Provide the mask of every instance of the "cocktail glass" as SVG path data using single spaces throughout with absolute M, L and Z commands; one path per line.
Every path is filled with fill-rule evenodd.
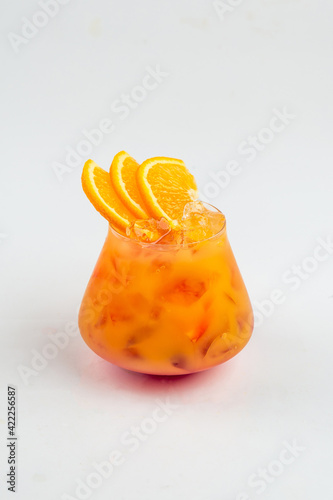
M 253 330 L 253 316 L 250 301 L 242 278 L 228 240 L 225 221 L 223 226 L 213 237 L 199 241 L 180 244 L 143 243 L 119 234 L 110 225 L 104 245 L 84 295 L 79 314 L 79 326 L 83 339 L 94 352 L 111 363 L 132 371 L 160 375 L 176 375 L 192 373 L 207 369 L 225 362 L 242 350 L 249 340 Z

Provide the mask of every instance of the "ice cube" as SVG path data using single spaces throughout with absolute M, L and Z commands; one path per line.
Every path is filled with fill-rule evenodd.
M 209 205 L 199 201 L 194 201 L 186 204 L 183 212 L 182 225 L 184 236 L 184 243 L 197 242 L 209 238 L 215 235 L 223 228 L 225 221 L 224 215 Z
M 198 201 L 188 202 L 185 206 L 183 212 L 183 220 L 188 218 L 189 217 L 193 214 L 203 214 L 206 210 L 204 205 L 203 202 L 196 200 Z
M 125 355 L 131 358 L 136 359 L 142 359 L 142 357 L 137 348 L 135 347 L 128 347 L 123 350 L 123 351 Z
M 224 356 L 229 350 L 234 348 L 234 345 L 229 341 L 228 336 L 228 332 L 226 332 L 218 335 L 212 340 L 206 351 L 205 355 L 209 358 L 215 359 Z
M 162 232 L 166 231 L 167 233 L 170 229 L 170 226 L 167 220 L 163 217 L 158 221 L 157 220 L 157 225 L 158 229 Z
M 102 328 L 106 324 L 108 319 L 107 310 L 108 309 L 104 308 L 99 315 L 97 320 L 94 326 L 96 328 Z
M 220 212 L 216 211 L 210 211 L 209 209 L 208 213 L 209 225 L 212 235 L 212 236 L 220 232 L 223 228 L 225 224 L 225 216 Z
M 188 277 L 183 279 L 180 279 L 172 283 L 168 283 L 162 295 L 166 301 L 180 305 L 189 306 L 200 299 L 206 292 L 208 288 L 208 283 L 202 280 L 199 280 L 195 278 Z
M 142 342 L 146 340 L 151 337 L 154 333 L 155 330 L 153 328 L 146 325 L 146 326 L 138 328 L 133 332 L 132 333 L 128 339 L 127 344 L 127 348 L 135 347 Z
M 170 362 L 172 365 L 173 366 L 180 369 L 181 370 L 185 370 L 187 369 L 188 361 L 186 357 L 180 354 L 181 355 L 176 355 L 170 358 Z
M 142 220 L 138 220 L 132 223 L 126 230 L 126 235 L 134 240 L 146 243 L 153 243 L 161 238 L 171 230 L 168 223 L 163 217 L 159 221 L 154 219 Z
M 181 246 L 183 242 L 183 231 L 181 230 L 171 229 L 161 237 L 157 242 L 158 244 L 173 245 Z

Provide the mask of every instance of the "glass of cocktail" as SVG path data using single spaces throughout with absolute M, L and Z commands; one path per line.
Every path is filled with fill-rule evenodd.
M 82 337 L 92 350 L 107 361 L 132 371 L 160 375 L 178 375 L 201 371 L 222 363 L 233 357 L 247 344 L 253 329 L 253 318 L 251 304 L 243 281 L 227 237 L 225 217 L 213 206 L 189 200 L 182 209 L 182 216 L 172 226 L 164 219 L 154 219 L 132 222 L 125 232 L 110 225 L 104 245 L 84 295 L 79 315 L 79 325 Z

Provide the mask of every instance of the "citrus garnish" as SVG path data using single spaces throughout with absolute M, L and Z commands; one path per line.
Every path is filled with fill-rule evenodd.
M 108 220 L 110 224 L 118 230 L 124 233 L 126 230 L 135 219 L 132 213 L 126 208 L 118 197 L 112 185 L 109 173 L 101 168 L 92 160 L 88 160 L 84 166 L 81 179 L 84 192 L 90 201 L 99 213 Z
M 136 175 L 139 165 L 134 159 L 125 152 L 121 150 L 114 158 L 111 165 L 110 170 L 111 181 L 115 190 L 115 191 L 123 203 L 127 208 L 138 219 L 148 219 L 149 217 L 145 209 L 143 201 L 137 186 Z
M 140 192 L 150 216 L 159 219 L 163 216 L 172 226 L 176 225 L 174 221 L 179 221 L 182 217 L 184 206 L 189 202 L 196 200 L 198 197 L 197 187 L 194 178 L 187 169 L 183 161 L 176 159 L 161 157 L 157 157 L 144 161 L 137 171 L 137 184 Z

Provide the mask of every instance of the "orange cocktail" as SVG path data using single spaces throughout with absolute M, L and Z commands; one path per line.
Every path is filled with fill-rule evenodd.
M 89 347 L 106 360 L 130 370 L 147 373 L 173 375 L 203 370 L 228 360 L 240 351 L 247 343 L 252 332 L 252 316 L 251 307 L 247 293 L 223 227 L 218 234 L 206 240 L 184 246 L 140 243 L 123 236 L 110 228 L 102 251 L 85 293 L 80 312 L 79 323 L 82 336 Z
M 227 238 L 225 218 L 216 208 L 196 202 L 188 202 L 185 207 L 182 218 L 169 226 L 164 219 L 158 223 L 154 220 L 135 222 L 122 235 L 120 229 L 109 226 L 108 235 L 84 296 L 79 315 L 79 326 L 83 338 L 90 348 L 107 361 L 133 371 L 162 375 L 178 375 L 204 370 L 224 362 L 236 355 L 247 343 L 253 330 L 252 310 L 248 295 Z

